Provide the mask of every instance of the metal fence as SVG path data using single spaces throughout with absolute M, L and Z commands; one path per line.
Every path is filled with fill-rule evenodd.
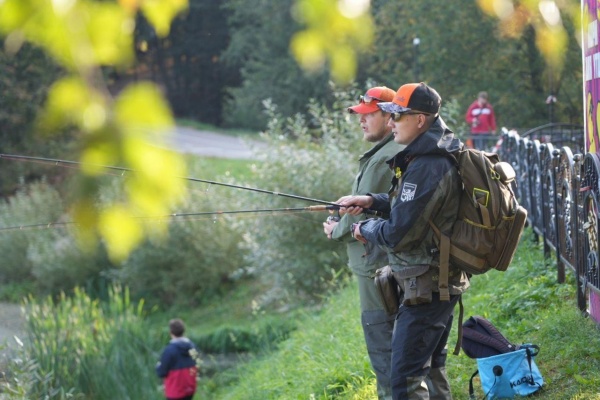
M 532 129 L 520 134 L 515 131 L 504 132 L 497 150 L 502 160 L 511 163 L 517 174 L 517 195 L 521 204 L 528 210 L 528 222 L 537 238 L 543 238 L 544 256 L 555 261 L 557 268 L 557 280 L 563 284 L 565 277 L 565 268 L 570 267 L 577 277 L 577 300 L 579 309 L 585 312 L 588 308 L 588 294 L 591 290 L 600 296 L 600 283 L 598 235 L 599 224 L 598 207 L 600 199 L 600 156 L 595 153 L 585 153 L 584 135 L 582 126 L 567 124 L 549 124 Z

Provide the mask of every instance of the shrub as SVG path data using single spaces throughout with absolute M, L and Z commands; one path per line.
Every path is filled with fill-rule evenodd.
M 148 298 L 154 304 L 158 303 L 162 306 L 179 305 L 197 305 L 222 292 L 227 286 L 230 274 L 241 266 L 243 262 L 241 254 L 237 247 L 242 235 L 230 229 L 227 223 L 214 223 L 210 220 L 184 220 L 171 222 L 168 237 L 163 240 L 148 241 L 134 251 L 127 261 L 118 269 L 111 270 L 111 276 L 130 287 L 134 296 Z
M 0 203 L 0 227 L 17 227 L 58 221 L 61 216 L 62 204 L 58 192 L 43 181 L 29 186 L 25 186 L 8 200 Z M 51 230 L 41 229 L 14 229 L 0 232 L 0 252 L 3 256 L 3 261 L 0 265 L 0 282 L 4 284 L 11 283 L 21 283 L 32 280 L 33 263 L 29 256 L 30 246 L 33 241 L 52 241 L 54 235 Z
M 207 353 L 235 353 L 244 352 L 261 353 L 273 348 L 278 343 L 288 338 L 290 332 L 296 329 L 296 318 L 264 318 L 249 326 L 230 326 L 224 325 L 219 327 L 209 334 L 197 336 L 189 335 L 190 339 L 196 344 L 198 348 Z
M 91 299 L 82 289 L 75 289 L 73 297 L 62 294 L 57 302 L 48 297 L 44 300 L 38 301 L 31 297 L 25 301 L 28 338 L 27 359 L 35 361 L 37 372 L 31 379 L 30 398 L 44 398 L 51 392 L 59 390 L 82 394 L 87 398 L 107 399 L 112 398 L 159 399 L 158 381 L 153 368 L 158 357 L 155 351 L 160 344 L 151 341 L 142 319 L 143 301 L 136 305 L 130 302 L 128 291 L 114 285 L 109 292 L 109 301 L 105 304 Z
M 268 145 L 268 150 L 262 152 L 261 163 L 256 170 L 253 186 L 278 192 L 327 201 L 334 201 L 349 192 L 357 166 L 357 155 L 369 147 L 360 140 L 362 136 L 356 122 L 345 110 L 357 96 L 355 88 L 347 91 L 336 91 L 337 100 L 333 109 L 329 109 L 315 101 L 310 102 L 308 119 L 299 114 L 292 118 L 282 118 L 273 104 L 266 101 L 265 105 L 269 120 L 268 130 L 262 134 Z M 324 294 L 330 283 L 343 270 L 346 260 L 344 245 L 326 239 L 322 232 L 322 222 L 327 218 L 328 213 L 275 213 L 269 217 L 241 220 L 236 223 L 237 229 L 245 232 L 243 246 L 247 251 L 246 260 L 256 274 L 273 288 L 263 297 L 263 303 L 288 296 L 297 303 L 303 299 L 318 299 Z M 291 199 L 280 196 L 267 196 L 244 192 L 239 195 L 240 203 L 257 205 L 261 208 L 300 208 L 319 203 Z

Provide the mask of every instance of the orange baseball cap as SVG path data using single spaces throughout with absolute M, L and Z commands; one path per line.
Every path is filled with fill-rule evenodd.
M 417 111 L 432 114 L 438 114 L 441 104 L 441 98 L 437 91 L 422 82 L 420 83 L 412 83 L 403 85 L 399 88 L 391 102 L 384 102 L 378 103 L 378 107 L 385 112 L 392 113 L 405 113 L 411 111 Z
M 384 86 L 374 87 L 369 89 L 364 95 L 360 96 L 359 104 L 348 108 L 348 113 L 368 114 L 379 110 L 377 104 L 381 102 L 389 102 L 393 100 L 395 93 L 392 89 Z

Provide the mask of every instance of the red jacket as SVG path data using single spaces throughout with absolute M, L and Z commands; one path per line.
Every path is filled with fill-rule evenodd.
M 486 133 L 491 133 L 496 130 L 496 124 L 494 111 L 492 106 L 488 102 L 482 107 L 476 99 L 469 107 L 466 113 L 465 118 L 466 122 L 471 126 L 471 133 L 475 134 Z
M 195 351 L 195 347 L 191 341 L 184 337 L 179 337 L 171 340 L 169 344 L 164 349 L 159 362 L 156 367 L 157 374 L 164 382 L 165 396 L 170 399 L 176 399 L 186 397 L 194 394 L 197 386 L 196 380 L 197 370 L 196 363 L 191 353 Z

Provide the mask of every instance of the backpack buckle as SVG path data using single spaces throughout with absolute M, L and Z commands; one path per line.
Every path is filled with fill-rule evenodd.
M 474 188 L 473 191 L 473 198 L 475 202 L 480 204 L 486 208 L 489 200 L 490 192 L 486 190 L 478 188 Z

